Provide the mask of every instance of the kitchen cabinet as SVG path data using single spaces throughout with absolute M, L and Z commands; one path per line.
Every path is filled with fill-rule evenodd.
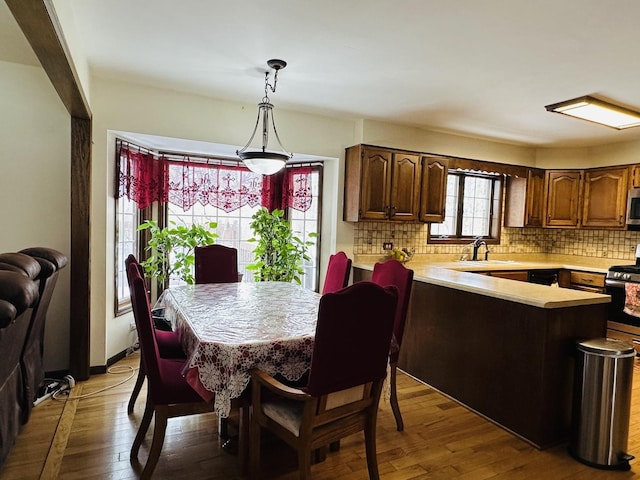
M 345 164 L 344 205 L 343 220 L 348 221 L 373 220 L 418 221 L 420 202 L 421 168 L 420 154 L 365 145 L 357 145 L 346 149 Z
M 523 177 L 507 176 L 506 192 L 505 213 L 504 219 L 506 227 L 541 227 L 544 222 L 545 209 L 544 198 L 545 170 L 540 169 L 528 169 L 527 176 Z
M 448 168 L 448 159 L 444 157 L 423 155 L 421 161 L 422 173 L 420 195 L 420 208 L 419 219 L 424 222 L 441 223 L 444 221 L 445 215 L 446 195 Z
M 581 202 L 583 170 L 550 170 L 545 172 L 545 193 L 546 215 L 544 226 L 549 227 L 571 227 L 578 228 L 580 221 L 579 217 Z
M 585 170 L 584 175 L 584 190 L 581 225 L 585 227 L 608 228 L 625 228 L 626 224 L 625 218 L 629 177 L 629 167 L 609 167 Z
M 606 274 L 602 273 L 571 270 L 561 270 L 559 273 L 558 283 L 560 287 L 591 292 L 594 293 L 605 293 L 605 280 Z
M 454 289 L 420 280 L 414 280 L 409 312 L 398 366 L 404 371 L 520 436 L 539 448 L 555 446 L 566 439 L 570 432 L 573 391 L 572 371 L 575 361 L 568 346 L 574 344 L 576 338 L 597 338 L 606 334 L 607 303 L 558 308 L 540 308 L 473 292 Z M 355 267 L 353 273 L 354 281 L 368 279 L 370 272 Z M 463 362 L 470 352 L 474 354 L 474 362 Z
M 626 204 L 629 181 L 629 168 L 624 165 L 615 167 L 597 168 L 585 170 L 550 170 L 545 172 L 545 193 L 546 215 L 544 226 L 549 227 L 571 227 L 623 229 L 625 225 Z
M 505 270 L 500 271 L 494 271 L 484 272 L 486 275 L 494 277 L 526 282 L 528 282 L 529 278 L 529 272 L 526 270 L 511 270 L 513 271 Z
M 630 187 L 633 188 L 640 188 L 640 165 L 632 165 L 630 168 Z

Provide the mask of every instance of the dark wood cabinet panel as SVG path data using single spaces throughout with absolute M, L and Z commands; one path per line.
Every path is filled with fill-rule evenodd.
M 630 168 L 630 188 L 640 188 L 640 165 L 632 165 Z
M 573 354 L 569 346 L 574 344 L 576 338 L 598 338 L 606 333 L 606 304 L 571 307 L 556 309 L 543 309 L 414 281 L 410 310 L 405 331 L 399 366 L 405 371 L 542 448 L 552 446 L 566 439 L 570 431 L 572 394 Z M 471 351 L 474 355 L 472 363 L 462 361 Z
M 625 228 L 626 224 L 625 219 L 627 195 L 629 180 L 629 167 L 615 167 L 613 168 L 606 168 L 586 170 L 584 176 L 584 194 L 582 214 L 582 226 L 600 228 Z
M 545 171 L 540 169 L 528 169 L 527 177 L 508 177 L 507 182 L 505 212 L 505 226 L 510 227 L 541 227 L 544 222 L 545 209 L 544 196 Z
M 553 170 L 546 172 L 545 181 L 546 217 L 544 226 L 551 227 L 578 227 L 580 220 L 579 216 L 580 208 L 582 170 Z
M 502 271 L 496 271 L 484 272 L 489 276 L 495 277 L 524 282 L 528 282 L 529 278 L 529 272 L 525 270 L 512 271 L 504 270 Z
M 421 161 L 419 153 L 396 150 L 364 145 L 356 145 L 346 149 L 345 164 L 344 207 L 343 220 L 355 222 L 365 220 L 419 221 L 421 184 Z
M 420 209 L 419 220 L 426 222 L 440 223 L 444 221 L 445 215 L 446 197 L 448 166 L 448 159 L 444 157 L 434 156 L 422 156 L 422 174 L 420 198 Z
M 393 153 L 393 159 L 391 179 L 391 189 L 388 218 L 392 220 L 417 221 L 418 217 L 420 194 L 421 169 L 420 158 L 418 154 L 398 153 Z
M 387 218 L 390 206 L 390 192 L 391 182 L 392 156 L 391 152 L 379 149 L 367 149 L 363 150 L 362 164 L 361 197 L 361 211 L 360 216 L 362 219 L 383 220 Z

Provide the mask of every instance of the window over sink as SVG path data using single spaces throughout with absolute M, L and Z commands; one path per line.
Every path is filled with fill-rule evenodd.
M 500 232 L 503 176 L 499 174 L 458 170 L 450 170 L 447 177 L 446 210 L 444 223 L 430 223 L 429 230 L 428 243 L 434 244 L 441 243 L 467 243 L 479 237 L 488 243 L 499 244 Z

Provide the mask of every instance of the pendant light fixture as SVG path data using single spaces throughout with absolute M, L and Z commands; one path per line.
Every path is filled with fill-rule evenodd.
M 268 66 L 275 71 L 273 78 L 273 86 L 269 82 L 270 71 L 265 71 L 265 94 L 262 100 L 258 105 L 258 113 L 256 123 L 252 134 L 248 142 L 243 148 L 236 151 L 236 153 L 246 166 L 253 172 L 265 175 L 270 175 L 275 173 L 282 169 L 287 161 L 292 158 L 292 154 L 287 152 L 280 140 L 276 128 L 273 112 L 274 105 L 270 101 L 268 94 L 268 90 L 275 94 L 278 74 L 278 71 L 286 67 L 287 63 L 285 61 L 277 59 L 272 59 L 267 62 Z M 258 130 L 261 123 L 262 141 L 260 149 L 248 150 Z M 268 150 L 269 133 L 270 125 L 281 151 L 277 152 L 272 150 Z

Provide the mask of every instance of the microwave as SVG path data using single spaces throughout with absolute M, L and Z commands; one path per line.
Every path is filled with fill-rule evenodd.
M 633 188 L 628 191 L 627 208 L 627 219 L 626 224 L 632 226 L 636 225 L 640 226 L 640 188 Z

